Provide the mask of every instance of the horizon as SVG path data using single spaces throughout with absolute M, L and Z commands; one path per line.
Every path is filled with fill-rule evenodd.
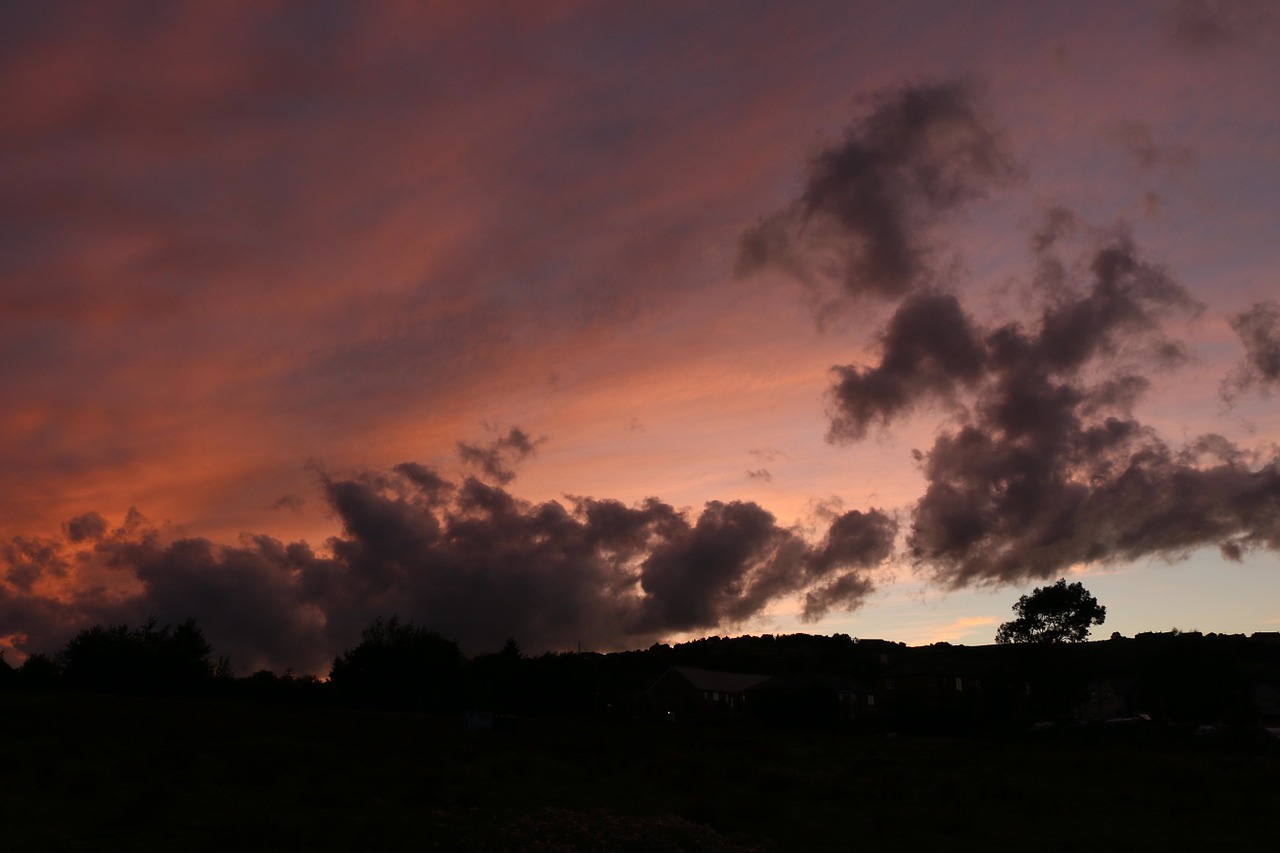
M 1109 611 L 1104 631 L 1250 634 L 1280 630 L 1280 251 L 1273 220 L 1280 197 L 1280 14 L 1263 2 L 1154 1 L 1124 5 L 794 3 L 540 7 L 195 6 L 158 10 L 136 3 L 15 6 L 0 12 L 0 214 L 6 250 L 0 264 L 0 646 L 12 659 L 56 648 L 88 625 L 196 620 L 238 670 L 316 671 L 376 616 L 400 615 L 479 653 L 514 635 L 526 651 L 640 648 L 728 631 L 899 636 L 908 644 L 988 645 L 1020 595 L 1063 576 L 1083 583 Z
M 525 654 L 514 637 L 509 637 L 499 649 L 482 650 L 467 654 L 460 649 L 456 641 L 410 621 L 401 622 L 394 616 L 388 619 L 378 618 L 377 623 L 399 622 L 402 628 L 423 632 L 458 650 L 460 663 L 478 662 L 484 659 L 505 657 L 514 642 L 515 656 L 522 661 L 578 655 L 601 657 L 669 652 L 682 648 L 689 652 L 698 646 L 758 641 L 803 640 L 842 641 L 855 645 L 873 644 L 877 647 L 897 647 L 905 651 L 919 651 L 942 648 L 965 650 L 1000 649 L 1009 651 L 1083 646 L 1179 637 L 1206 640 L 1228 640 L 1273 643 L 1280 639 L 1280 631 L 1229 634 L 1191 630 L 1148 631 L 1129 636 L 1113 631 L 1105 637 L 1086 636 L 1082 639 L 1048 641 L 1023 639 L 983 642 L 972 644 L 938 641 L 920 644 L 911 644 L 886 637 L 855 637 L 842 633 L 801 632 L 728 635 L 710 635 L 673 642 L 656 641 L 648 647 L 605 650 L 580 649 L 547 650 L 537 654 Z M 367 643 L 363 632 L 359 642 L 339 651 L 328 671 L 295 672 L 291 669 L 282 672 L 266 669 L 249 672 L 239 672 L 227 667 L 228 659 L 210 645 L 200 658 L 212 668 L 206 677 L 214 680 L 251 679 L 267 673 L 288 680 L 325 684 L 331 682 L 333 666 Z M 96 625 L 78 635 L 67 648 L 82 640 L 86 634 L 102 630 L 112 633 L 116 628 L 135 636 L 143 632 L 172 638 L 175 628 L 193 628 L 197 636 L 204 637 L 197 620 L 191 619 L 179 626 L 158 624 L 152 621 L 136 626 L 122 625 L 118 626 Z M 64 649 L 35 652 L 32 656 L 39 657 L 65 675 Z M 806 671 L 806 667 L 793 666 L 787 668 L 769 667 L 773 673 Z M 15 672 L 23 671 L 22 661 L 15 667 L 0 654 L 0 664 Z M 724 671 L 743 672 L 743 665 L 729 665 Z M 690 663 L 671 664 L 669 668 L 690 668 Z M 42 666 L 34 678 L 48 678 Z M 82 665 L 78 676 L 91 672 Z M 882 657 L 882 665 L 891 662 Z M 755 672 L 760 666 L 749 666 Z

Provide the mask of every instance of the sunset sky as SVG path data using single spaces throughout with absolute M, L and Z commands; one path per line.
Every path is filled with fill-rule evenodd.
M 459 640 L 467 653 L 496 650 L 510 634 L 527 650 L 631 648 L 702 635 L 805 631 L 920 642 L 988 643 L 1020 594 L 1065 575 L 1082 581 L 1109 610 L 1101 635 L 1176 628 L 1235 633 L 1280 629 L 1280 18 L 1270 2 L 367 2 L 93 2 L 0 5 L 0 643 L 10 661 L 55 648 L 88 624 L 195 618 L 241 673 L 265 666 L 321 673 L 376 615 L 398 614 Z

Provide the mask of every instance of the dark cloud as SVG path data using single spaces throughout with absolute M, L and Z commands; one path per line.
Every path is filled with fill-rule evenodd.
M 1222 383 L 1221 394 L 1225 399 L 1232 400 L 1236 392 L 1259 387 L 1266 389 L 1280 380 L 1280 306 L 1275 303 L 1258 303 L 1247 310 L 1230 318 L 1230 326 L 1240 339 L 1245 349 L 1245 358 L 1234 374 Z
M 412 484 L 429 505 L 437 505 L 445 502 L 454 489 L 453 484 L 448 481 L 433 468 L 412 462 L 406 462 L 395 466 L 394 471 Z
M 246 673 L 268 666 L 295 666 L 302 670 L 327 671 L 331 648 L 326 641 L 324 612 L 303 598 L 298 582 L 298 574 L 317 559 L 304 545 L 287 546 L 267 536 L 255 536 L 238 547 L 219 546 L 203 539 L 183 539 L 165 545 L 153 540 L 135 548 L 122 548 L 115 559 L 143 585 L 142 592 L 115 605 L 107 622 L 136 624 L 154 616 L 161 623 L 176 623 L 195 616 L 218 655 L 227 655 L 239 670 Z
M 57 577 L 65 576 L 67 569 L 66 561 L 62 556 L 56 540 L 37 537 L 18 536 L 0 544 L 0 556 L 6 567 L 5 580 L 21 592 L 30 593 L 35 582 L 43 575 L 48 574 Z
M 806 592 L 801 617 L 801 621 L 810 622 L 818 620 L 835 608 L 851 608 L 866 598 L 874 588 L 869 578 L 862 574 L 850 572 L 842 574 L 829 583 Z
M 896 520 L 877 509 L 865 512 L 854 510 L 838 516 L 833 520 L 824 540 L 809 560 L 809 571 L 813 577 L 827 579 L 823 583 L 815 585 L 806 592 L 802 614 L 804 621 L 815 621 L 833 609 L 854 607 L 872 591 L 871 579 L 864 573 L 846 570 L 850 568 L 872 568 L 891 557 L 898 528 Z M 834 569 L 847 569 L 834 572 L 834 578 L 829 578 Z
M 270 505 L 270 509 L 288 509 L 295 512 L 300 511 L 305 504 L 305 500 L 299 496 L 291 494 L 285 494 L 280 497 Z
M 242 672 L 266 666 L 325 672 L 334 653 L 355 643 L 361 629 L 379 615 L 398 614 L 458 640 L 471 652 L 494 649 L 513 634 L 529 649 L 641 646 L 676 631 L 708 629 L 749 619 L 780 598 L 816 590 L 810 615 L 859 606 L 874 587 L 871 571 L 891 554 L 898 525 L 877 509 L 836 517 L 816 547 L 753 502 L 711 502 L 695 515 L 652 498 L 635 505 L 586 497 L 534 504 L 471 476 L 454 485 L 426 467 L 406 462 L 391 471 L 321 478 L 322 493 L 343 527 L 319 552 L 302 542 L 285 544 L 268 536 L 247 536 L 235 547 L 190 538 L 167 542 L 134 511 L 124 526 L 93 541 L 14 539 L 0 547 L 8 584 L 0 584 L 0 611 L 11 611 L 25 651 L 47 651 L 87 624 L 198 619 L 218 654 L 227 654 Z M 115 578 L 117 592 L 76 582 L 65 600 L 35 595 L 32 584 L 44 574 L 91 570 Z
M 519 428 L 512 428 L 507 434 L 486 445 L 480 445 L 457 442 L 457 452 L 463 462 L 478 469 L 486 476 L 504 485 L 515 479 L 516 474 L 515 470 L 516 466 L 534 453 L 539 442 L 532 439 L 529 435 Z
M 752 588 L 752 580 L 775 576 L 773 562 L 790 556 L 784 546 L 792 535 L 777 526 L 773 516 L 753 502 L 726 502 L 709 502 L 693 526 L 655 548 L 641 568 L 640 582 L 645 594 L 643 622 L 660 631 L 664 625 L 681 631 L 718 623 L 726 614 L 741 619 L 751 615 L 772 597 L 766 592 Z
M 49 652 L 70 637 L 75 627 L 82 624 L 83 614 L 76 609 L 48 596 L 33 593 L 26 589 L 11 589 L 0 583 L 0 624 L 17 645 L 30 652 Z
M 992 330 L 981 329 L 953 294 L 927 291 L 912 295 L 898 307 L 880 338 L 880 361 L 871 367 L 841 366 L 834 369 L 837 379 L 830 392 L 832 406 L 828 439 L 837 442 L 863 440 L 872 426 L 888 427 L 893 421 L 932 403 L 954 403 L 967 391 L 975 397 L 981 415 L 1014 432 L 1025 432 L 1060 415 L 1063 402 L 1095 408 L 1106 401 L 1119 406 L 1122 396 L 1131 404 L 1144 380 L 1134 376 L 1115 376 L 1087 394 L 1078 393 L 1072 384 L 1055 384 L 1053 377 L 1072 377 L 1095 361 L 1124 357 L 1155 365 L 1172 365 L 1185 358 L 1181 346 L 1163 332 L 1162 322 L 1172 311 L 1195 312 L 1199 307 L 1186 291 L 1159 268 L 1140 258 L 1128 234 L 1113 233 L 1092 249 L 1087 262 L 1088 287 L 1075 287 L 1069 279 L 1069 266 L 1056 257 L 1056 246 L 1064 232 L 1076 229 L 1074 215 L 1055 209 L 1035 236 L 1041 284 L 1048 284 L 1044 304 L 1033 330 L 1015 322 Z
M 834 519 L 822 543 L 815 549 L 790 531 L 777 527 L 772 515 L 752 503 L 725 503 L 709 502 L 692 530 L 653 553 L 643 566 L 642 586 L 649 595 L 645 615 L 686 630 L 749 617 L 781 597 L 807 590 L 805 617 L 815 619 L 837 606 L 854 610 L 875 587 L 867 569 L 877 566 L 892 554 L 897 522 L 879 510 L 849 512 Z
M 911 297 L 898 308 L 881 338 L 881 361 L 873 367 L 842 366 L 833 368 L 839 379 L 831 391 L 833 410 L 828 437 L 834 441 L 851 441 L 863 439 L 872 425 L 888 426 L 893 419 L 933 400 L 951 401 L 959 387 L 971 385 L 981 377 L 987 355 L 977 331 L 953 294 L 923 293 Z
M 852 124 L 842 140 L 812 158 L 802 193 L 788 208 L 769 217 L 744 235 L 739 246 L 738 271 L 743 274 L 774 265 L 812 283 L 820 276 L 834 280 L 846 294 L 900 297 L 929 280 L 933 251 L 928 231 L 945 214 L 986 195 L 990 189 L 1012 182 L 1018 175 L 1002 135 L 991 126 L 979 109 L 974 86 L 959 82 L 924 84 L 882 94 L 872 99 L 870 113 Z
M 1276 19 L 1276 9 L 1271 0 L 1179 0 L 1170 8 L 1166 21 L 1169 34 L 1175 44 L 1194 52 L 1210 53 L 1251 41 L 1260 32 L 1272 28 Z
M 1046 268 L 1061 272 L 1060 260 L 1049 252 L 1061 241 L 1087 227 L 1087 224 L 1071 209 L 1061 206 L 1052 206 L 1043 213 L 1039 225 L 1032 234 L 1030 242 L 1031 248 L 1036 255 L 1040 269 L 1039 278 L 1044 278 Z
M 1171 365 L 1185 358 L 1180 345 L 1163 332 L 1162 321 L 1173 312 L 1197 313 L 1202 307 L 1161 268 L 1141 258 L 1128 232 L 1122 231 L 1106 236 L 1100 245 L 1089 253 L 1087 273 L 1092 282 L 1084 292 L 1060 284 L 1040 317 L 1040 328 L 1030 355 L 1058 373 L 1078 370 L 1095 357 L 1129 356 L 1145 358 L 1161 365 Z M 1013 326 L 1001 332 L 1003 342 L 1017 349 L 1020 338 Z M 1022 357 L 1018 352 L 1006 352 L 1005 357 Z
M 1258 467 L 1234 460 L 1199 465 L 1173 451 L 1152 432 L 1131 420 L 1111 418 L 1093 423 L 1070 423 L 1049 455 L 1042 455 L 1035 446 L 971 426 L 939 440 L 926 459 L 929 488 L 917 505 L 908 542 L 914 557 L 934 570 L 936 578 L 949 586 L 1048 578 L 1077 563 L 1102 563 L 1158 555 L 1176 557 L 1210 544 L 1238 557 L 1248 547 L 1280 548 L 1280 469 L 1274 459 Z
M 66 524 L 66 533 L 69 540 L 74 543 L 102 538 L 107 530 L 107 522 L 98 512 L 89 512 L 70 519 Z
M 30 562 L 11 564 L 4 578 L 17 589 L 27 593 L 31 592 L 33 585 L 43 572 L 38 563 Z
M 825 576 L 835 569 L 850 566 L 869 568 L 880 563 L 890 556 L 898 525 L 892 517 L 878 510 L 861 511 L 853 510 L 839 515 L 833 519 L 823 541 L 809 559 L 810 572 L 816 576 Z
M 517 635 L 528 647 L 570 648 L 580 640 L 594 647 L 613 647 L 646 641 L 673 631 L 698 629 L 750 618 L 778 596 L 798 591 L 809 581 L 810 547 L 756 504 L 710 502 L 694 519 L 655 498 L 631 507 L 611 500 L 572 498 L 568 507 L 556 502 L 529 504 L 492 485 L 468 477 L 450 504 L 434 511 L 426 498 L 397 490 L 386 478 L 363 478 L 344 482 L 337 492 L 359 494 L 337 505 L 347 533 L 330 543 L 337 559 L 306 578 L 311 595 L 332 623 L 346 623 L 348 636 L 380 611 L 410 614 L 476 650 L 498 645 L 506 635 Z M 838 570 L 864 570 L 875 564 L 874 555 L 859 555 L 853 547 L 832 562 Z M 437 519 L 435 525 L 423 523 L 424 515 Z
M 934 400 L 953 401 L 957 426 L 940 434 L 930 451 L 918 455 L 928 487 L 915 505 L 907 544 L 914 560 L 941 583 L 950 587 L 1049 578 L 1076 564 L 1128 560 L 1150 555 L 1180 556 L 1199 546 L 1215 545 L 1231 556 L 1251 547 L 1280 547 L 1280 471 L 1275 460 L 1254 459 L 1221 436 L 1205 436 L 1176 452 L 1131 412 L 1151 383 L 1146 374 L 1178 363 L 1185 355 L 1164 329 L 1171 316 L 1196 314 L 1200 307 L 1161 269 L 1142 258 L 1124 231 L 1104 235 L 1082 259 L 1063 260 L 1057 253 L 1065 238 L 1089 229 L 1072 213 L 1054 210 L 1034 239 L 1041 307 L 1034 321 L 982 328 L 954 297 L 922 292 L 901 305 L 883 336 L 881 363 L 868 369 L 842 368 L 833 396 L 832 438 L 843 440 L 862 438 L 870 423 L 884 424 Z M 1240 323 L 1269 328 L 1265 310 Z
M 749 479 L 758 480 L 766 482 L 772 482 L 773 477 L 769 470 L 764 468 L 746 470 L 746 475 Z

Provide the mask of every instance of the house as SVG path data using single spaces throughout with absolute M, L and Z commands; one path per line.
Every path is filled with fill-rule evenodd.
M 877 684 L 877 712 L 895 725 L 934 727 L 970 726 L 1007 717 L 1025 694 L 1026 687 L 1002 666 L 953 654 L 925 652 L 911 655 L 884 671 Z
M 768 723 L 792 725 L 827 725 L 864 719 L 875 712 L 875 697 L 869 687 L 853 679 L 839 676 L 807 674 L 784 674 L 772 677 L 746 689 L 747 707 L 754 717 Z
M 847 722 L 853 722 L 875 718 L 879 712 L 876 702 L 875 690 L 869 685 L 852 678 L 842 678 L 834 681 L 833 685 L 837 692 L 841 719 Z
M 1134 679 L 1126 677 L 1110 677 L 1092 681 L 1085 687 L 1083 699 L 1073 707 L 1072 714 L 1075 719 L 1085 722 L 1103 722 L 1113 720 L 1133 718 L 1137 713 L 1136 696 L 1137 692 Z
M 740 717 L 746 710 L 746 690 L 767 680 L 769 675 L 727 672 L 676 665 L 667 670 L 646 692 L 651 708 L 658 713 L 683 718 L 724 719 Z
M 1273 727 L 1280 723 L 1280 685 L 1260 682 L 1251 685 L 1251 704 L 1258 718 L 1264 725 Z
M 929 707 L 941 707 L 959 704 L 969 704 L 963 701 L 967 692 L 970 696 L 977 694 L 982 690 L 984 669 L 963 661 L 914 660 L 889 668 L 881 678 L 881 691 L 891 705 L 908 698 Z

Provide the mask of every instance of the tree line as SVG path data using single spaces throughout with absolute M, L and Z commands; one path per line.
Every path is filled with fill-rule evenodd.
M 32 654 L 18 667 L 10 666 L 0 652 L 0 689 L 40 691 L 75 691 L 152 696 L 210 696 L 449 713 L 476 706 L 514 713 L 535 710 L 556 713 L 591 707 L 600 696 L 599 661 L 604 655 L 556 653 L 526 658 L 515 640 L 510 638 L 499 652 L 466 658 L 456 643 L 429 629 L 395 617 L 377 619 L 361 633 L 360 643 L 336 656 L 327 678 L 266 670 L 237 677 L 226 658 L 216 658 L 195 618 L 175 625 L 158 625 L 154 619 L 139 627 L 96 625 L 80 632 L 55 654 Z
M 1085 644 L 1054 618 L 1045 623 L 1049 635 L 1033 630 L 1018 641 L 970 648 L 941 643 L 911 648 L 890 641 L 803 634 L 718 637 L 607 654 L 565 652 L 526 656 L 513 637 L 498 651 L 466 657 L 455 642 L 426 627 L 391 616 L 368 625 L 354 646 L 336 656 L 326 677 L 263 670 L 240 676 L 215 655 L 194 618 L 176 625 L 96 626 L 80 632 L 53 655 L 34 654 L 15 669 L 0 659 L 0 690 L 91 692 L 157 696 L 190 696 L 445 714 L 477 709 L 512 716 L 612 716 L 635 719 L 655 711 L 646 704 L 648 688 L 670 667 L 683 666 L 728 672 L 807 676 L 791 687 L 857 683 L 876 694 L 875 726 L 1007 727 L 1066 718 L 1100 687 L 1127 693 L 1129 710 L 1173 723 L 1280 723 L 1280 635 L 1234 636 L 1175 631 Z M 1035 628 L 1036 607 L 1067 591 L 1079 618 L 1097 624 L 1098 609 L 1090 599 L 1055 584 L 1052 598 L 1032 596 L 1015 607 L 1023 628 Z
M 445 713 L 477 708 L 512 714 L 622 713 L 633 708 L 638 695 L 669 666 L 686 665 L 714 669 L 763 672 L 811 670 L 871 675 L 877 665 L 874 649 L 843 634 L 829 636 L 805 634 L 734 638 L 711 637 L 675 645 L 656 643 L 646 649 L 608 653 L 551 652 L 527 657 L 512 637 L 498 651 L 466 657 L 457 643 L 428 628 L 394 616 L 377 619 L 362 631 L 358 644 L 336 656 L 327 677 L 261 670 L 244 676 L 235 674 L 226 658 L 216 658 L 195 618 L 176 625 L 159 625 L 154 619 L 139 627 L 97 625 L 79 632 L 56 654 L 33 654 L 18 667 L 9 666 L 0 653 L 0 690 L 75 691 L 155 696 L 209 696 Z

